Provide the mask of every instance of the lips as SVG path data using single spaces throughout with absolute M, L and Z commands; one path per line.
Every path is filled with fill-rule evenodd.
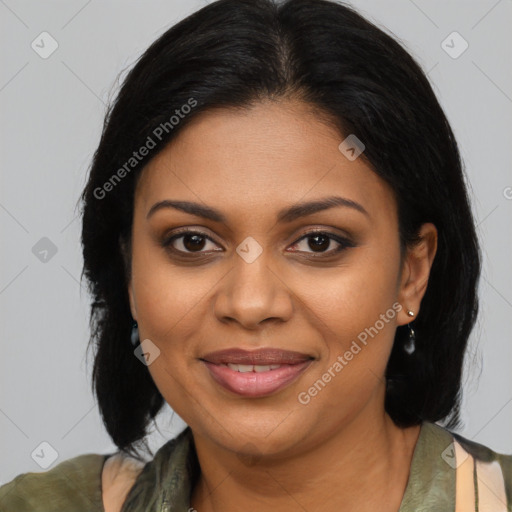
M 277 349 L 268 348 L 250 351 L 239 349 L 230 349 L 209 353 L 201 358 L 213 380 L 224 388 L 236 394 L 248 397 L 263 397 L 276 393 L 286 387 L 299 377 L 313 361 L 313 357 L 302 353 Z

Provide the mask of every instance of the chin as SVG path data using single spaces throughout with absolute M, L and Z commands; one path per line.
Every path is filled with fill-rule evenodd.
M 216 429 L 212 430 L 212 423 L 208 427 L 208 437 L 212 438 L 217 444 L 246 458 L 277 457 L 291 450 L 308 436 L 308 432 L 314 429 L 314 425 L 308 425 L 288 410 L 283 410 L 277 417 L 275 412 L 264 414 L 244 414 L 237 411 L 222 416 L 222 425 L 213 423 Z

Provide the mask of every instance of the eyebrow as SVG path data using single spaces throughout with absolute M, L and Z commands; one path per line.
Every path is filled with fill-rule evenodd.
M 277 215 L 277 222 L 291 222 L 301 217 L 308 216 L 320 211 L 335 207 L 346 207 L 356 210 L 369 217 L 367 210 L 358 202 L 339 196 L 328 197 L 297 204 L 285 208 L 279 211 Z M 156 211 L 167 208 L 171 208 L 221 223 L 227 223 L 226 216 L 216 209 L 196 202 L 171 200 L 163 200 L 154 204 L 145 217 L 149 219 Z

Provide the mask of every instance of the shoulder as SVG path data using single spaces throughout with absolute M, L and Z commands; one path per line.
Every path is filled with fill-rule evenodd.
M 475 442 L 453 432 L 453 437 L 457 440 L 464 449 L 474 457 L 476 461 L 483 465 L 485 464 L 490 465 L 494 463 L 500 464 L 499 465 L 505 481 L 509 488 L 509 492 L 512 492 L 512 454 L 505 454 L 497 452 L 485 445 Z
M 190 427 L 187 427 L 183 432 L 160 447 L 151 461 L 146 464 L 122 504 L 122 512 L 133 512 L 143 510 L 167 510 L 170 506 L 174 510 L 188 510 L 190 497 L 194 483 L 200 471 Z
M 9 482 L 0 487 L 0 510 L 31 512 L 42 512 L 60 510 L 70 512 L 86 510 L 103 512 L 101 485 L 102 472 L 105 461 L 109 455 L 91 454 L 83 454 L 62 462 L 46 472 L 28 472 L 19 475 Z
M 105 512 L 119 512 L 129 492 L 145 465 L 144 463 L 140 461 L 117 452 L 106 460 L 102 475 L 102 496 Z
M 460 459 L 456 465 L 458 469 L 464 463 L 467 457 L 473 460 L 473 475 L 475 480 L 475 487 L 482 489 L 482 494 L 491 492 L 493 498 L 501 496 L 501 501 L 511 505 L 512 507 L 512 455 L 500 453 L 487 446 L 468 439 L 459 434 L 450 431 L 436 424 L 432 424 L 429 426 L 439 432 L 443 431 L 450 435 L 455 445 L 458 444 L 463 450 L 458 453 Z M 450 456 L 449 452 L 450 448 L 446 447 L 444 456 Z
M 490 447 L 468 439 L 456 433 L 451 432 L 451 434 L 458 443 L 477 460 L 484 463 L 498 462 L 502 467 L 509 479 L 509 482 L 512 478 L 512 454 L 505 454 L 495 451 Z
M 485 462 L 489 462 L 498 461 L 508 467 L 512 460 L 512 454 L 505 454 L 494 451 L 491 447 L 478 443 L 463 436 L 436 423 L 424 422 L 422 427 L 427 430 L 426 437 L 434 439 L 436 444 L 444 444 L 447 442 L 457 441 L 464 449 L 476 459 Z

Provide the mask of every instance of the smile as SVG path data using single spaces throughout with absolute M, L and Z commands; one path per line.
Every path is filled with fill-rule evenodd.
M 300 376 L 309 366 L 313 360 L 310 355 L 276 349 L 261 349 L 254 351 L 248 351 L 240 349 L 229 349 L 208 354 L 201 359 L 213 380 L 225 389 L 240 396 L 251 397 L 262 397 L 274 394 L 288 386 Z

